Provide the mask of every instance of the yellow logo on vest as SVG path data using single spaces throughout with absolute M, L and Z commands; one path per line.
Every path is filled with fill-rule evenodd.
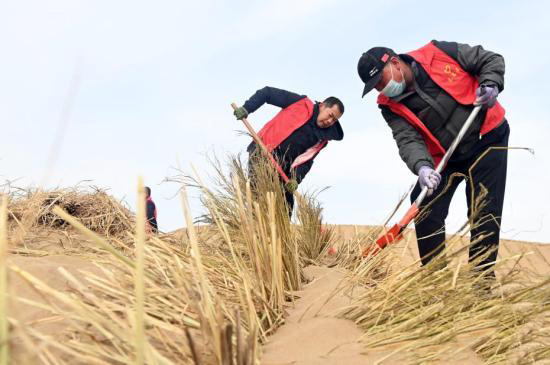
M 444 73 L 447 74 L 448 78 L 448 81 L 452 83 L 453 82 L 455 81 L 457 77 L 460 70 L 456 65 L 446 64 L 444 68 Z

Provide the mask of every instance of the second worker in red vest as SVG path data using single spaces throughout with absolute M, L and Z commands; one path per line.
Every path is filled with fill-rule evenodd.
M 257 133 L 267 148 L 275 157 L 290 180 L 285 186 L 285 196 L 291 215 L 294 202 L 293 194 L 299 184 L 310 170 L 314 159 L 330 140 L 343 140 L 343 132 L 339 120 L 344 112 L 344 105 L 337 97 L 330 97 L 321 102 L 313 102 L 307 96 L 272 87 L 264 87 L 253 95 L 239 108 L 234 113 L 237 119 L 241 119 L 252 113 L 266 103 L 282 108 L 280 112 Z M 257 145 L 253 142 L 246 148 L 251 157 L 256 153 Z M 250 170 L 253 174 L 253 165 Z
M 375 47 L 364 53 L 358 62 L 358 74 L 365 84 L 363 96 L 374 88 L 379 92 L 378 103 L 384 118 L 391 129 L 401 157 L 411 171 L 420 177 L 411 195 L 412 202 L 416 199 L 422 187 L 427 186 L 432 194 L 422 204 L 432 204 L 428 216 L 415 222 L 417 241 L 422 263 L 426 264 L 444 248 L 445 234 L 445 223 L 451 199 L 459 183 L 467 177 L 466 193 L 469 217 L 475 218 L 471 226 L 470 260 L 482 254 L 492 253 L 478 265 L 478 269 L 487 270 L 488 277 L 494 277 L 492 266 L 496 260 L 506 179 L 509 126 L 504 116 L 504 110 L 496 100 L 498 93 L 503 90 L 505 65 L 503 57 L 480 46 L 471 46 L 454 42 L 432 41 L 425 46 L 412 52 L 397 55 L 393 50 L 383 47 Z M 482 109 L 440 175 L 434 169 L 468 117 L 475 105 L 483 105 Z M 481 196 L 482 192 L 487 194 L 482 205 L 476 205 L 476 198 Z M 463 174 L 451 180 L 451 174 Z M 479 159 L 489 149 L 488 154 Z

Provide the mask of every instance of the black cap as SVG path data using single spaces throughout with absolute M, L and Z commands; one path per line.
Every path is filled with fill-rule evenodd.
M 389 61 L 391 57 L 397 55 L 392 49 L 384 47 L 374 47 L 362 54 L 357 66 L 359 75 L 361 79 L 365 84 L 362 96 L 363 96 L 373 89 L 380 79 L 382 75 L 382 70 Z

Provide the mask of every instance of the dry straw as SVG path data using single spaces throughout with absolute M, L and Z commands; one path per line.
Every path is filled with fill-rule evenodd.
M 69 227 L 68 223 L 53 213 L 53 208 L 59 207 L 80 221 L 86 227 L 102 235 L 109 237 L 123 237 L 127 232 L 132 230 L 135 223 L 134 216 L 128 208 L 121 202 L 108 195 L 105 190 L 91 186 L 89 187 L 79 187 L 46 191 L 35 189 L 17 189 L 12 191 L 9 207 L 9 219 L 26 231 L 38 226 L 59 229 L 64 229 Z
M 498 281 L 491 280 L 490 272 L 476 269 L 478 265 L 491 252 L 487 252 L 468 263 L 463 263 L 469 247 L 463 243 L 464 237 L 456 236 L 446 242 L 446 250 L 424 267 L 419 267 L 418 261 L 406 267 L 394 268 L 381 276 L 377 270 L 381 262 L 395 260 L 398 249 L 391 247 L 376 257 L 364 261 L 355 267 L 350 282 L 351 288 L 362 287 L 361 295 L 355 296 L 354 303 L 343 311 L 342 315 L 352 320 L 365 331 L 362 341 L 367 352 L 378 352 L 387 354 L 379 359 L 388 363 L 399 360 L 418 364 L 436 361 L 446 362 L 458 358 L 460 352 L 466 349 L 474 353 L 487 364 L 532 363 L 546 359 L 550 351 L 550 279 L 548 275 L 526 277 L 524 270 L 518 270 L 520 262 L 525 263 L 523 255 L 501 259 L 496 264 Z M 456 346 L 460 338 L 471 338 L 466 346 Z
M 134 286 L 136 302 L 134 323 L 135 329 L 135 365 L 141 365 L 145 363 L 146 355 L 148 348 L 148 343 L 145 334 L 144 304 L 145 300 L 144 277 L 144 256 L 146 208 L 145 210 L 146 195 L 141 176 L 138 180 L 138 194 L 136 228 L 136 242 L 135 246 L 136 268 L 134 274 Z
M 8 250 L 7 231 L 7 209 L 8 197 L 2 194 L 0 197 L 0 365 L 7 365 L 9 362 L 9 329 L 7 317 L 7 280 L 6 259 Z
M 214 175 L 207 185 L 197 174 L 173 179 L 198 188 L 205 213 L 194 222 L 189 206 L 186 186 L 182 186 L 181 199 L 186 228 L 169 234 L 146 235 L 142 182 L 138 183 L 139 196 L 137 217 L 118 214 L 125 211 L 118 205 L 108 211 L 120 218 L 94 213 L 75 218 L 65 210 L 59 194 L 56 203 L 43 204 L 45 195 L 34 195 L 25 205 L 9 203 L 9 215 L 14 225 L 31 231 L 44 221 L 52 229 L 65 229 L 70 226 L 94 245 L 94 252 L 82 251 L 81 257 L 94 263 L 94 267 L 76 272 L 60 268 L 57 273 L 72 287 L 70 292 L 59 291 L 16 265 L 9 265 L 9 269 L 30 285 L 43 300 L 17 298 L 20 302 L 40 308 L 67 326 L 65 332 L 48 335 L 8 317 L 12 328 L 10 340 L 36 356 L 36 362 L 47 364 L 141 364 L 227 364 L 248 365 L 260 363 L 260 345 L 283 323 L 286 309 L 304 283 L 303 266 L 325 262 L 327 247 L 336 243 L 338 253 L 330 258 L 330 263 L 350 270 L 349 284 L 337 288 L 355 299 L 341 314 L 352 320 L 366 332 L 362 340 L 367 352 L 386 349 L 382 357 L 389 364 L 398 356 L 407 357 L 407 363 L 428 363 L 455 358 L 462 349 L 473 351 L 485 364 L 530 363 L 547 359 L 550 354 L 550 292 L 548 275 L 525 275 L 523 255 L 500 260 L 497 264 L 497 280 L 489 292 L 485 275 L 473 270 L 477 261 L 466 263 L 464 259 L 467 249 L 463 232 L 447 242 L 447 251 L 422 269 L 417 261 L 405 267 L 400 263 L 401 248 L 392 247 L 364 261 L 361 254 L 365 246 L 372 245 L 382 229 L 377 226 L 365 234 L 336 242 L 334 232 L 326 226 L 322 232 L 322 209 L 311 195 L 306 195 L 307 206 L 299 208 L 297 225 L 290 222 L 279 178 L 267 164 L 261 164 L 254 180 L 248 179 L 248 172 L 238 158 L 230 158 L 227 167 L 214 163 Z M 99 203 L 116 200 L 98 195 Z M 116 220 L 116 234 L 107 227 Z M 0 230 L 0 241 L 6 242 L 6 234 Z M 85 192 L 82 199 L 93 199 Z M 468 340 L 457 345 L 464 335 Z M 79 201 L 78 193 L 70 201 Z
M 128 227 L 114 235 L 101 224 L 91 224 L 90 215 L 75 218 L 65 210 L 67 198 L 59 195 L 45 207 L 43 196 L 33 195 L 32 205 L 28 199 L 25 209 L 16 210 L 24 205 L 13 205 L 12 216 L 23 217 L 18 212 L 26 209 L 34 219 L 29 231 L 43 222 L 49 222 L 47 227 L 64 230 L 70 226 L 94 245 L 93 255 L 87 250 L 80 257 L 95 263 L 95 267 L 76 272 L 59 268 L 58 273 L 70 284 L 71 292 L 61 292 L 16 265 L 9 266 L 11 270 L 34 289 L 45 301 L 17 298 L 22 302 L 49 312 L 52 317 L 66 324 L 66 330 L 53 336 L 44 334 L 31 327 L 24 327 L 15 320 L 10 321 L 28 340 L 13 338 L 20 346 L 27 346 L 29 351 L 38 346 L 45 350 L 36 355 L 39 362 L 47 364 L 85 363 L 90 364 L 176 364 L 193 362 L 197 364 L 255 364 L 260 362 L 260 344 L 283 322 L 285 309 L 302 283 L 302 268 L 305 261 L 301 256 L 300 245 L 304 240 L 312 238 L 290 224 L 279 181 L 267 172 L 265 182 L 250 184 L 242 167 L 228 173 L 220 171 L 219 178 L 226 182 L 226 191 L 213 190 L 202 183 L 198 183 L 210 223 L 206 226 L 196 226 L 188 206 L 186 188 L 182 188 L 181 198 L 187 229 L 169 234 L 144 236 L 145 223 L 141 180 L 138 184 L 139 197 L 137 217 L 130 216 L 116 227 Z M 310 209 L 316 216 L 303 218 L 320 223 L 320 207 Z M 311 252 L 321 252 L 322 248 L 308 242 Z M 31 204 L 40 214 L 31 214 Z M 83 199 L 93 199 L 84 193 Z M 70 201 L 78 201 L 76 194 Z

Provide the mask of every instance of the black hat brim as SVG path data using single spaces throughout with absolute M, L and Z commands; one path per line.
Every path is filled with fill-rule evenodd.
M 374 88 L 381 78 L 382 76 L 382 72 L 378 72 L 378 74 L 376 75 L 368 81 L 365 85 L 362 96 L 363 97 Z

